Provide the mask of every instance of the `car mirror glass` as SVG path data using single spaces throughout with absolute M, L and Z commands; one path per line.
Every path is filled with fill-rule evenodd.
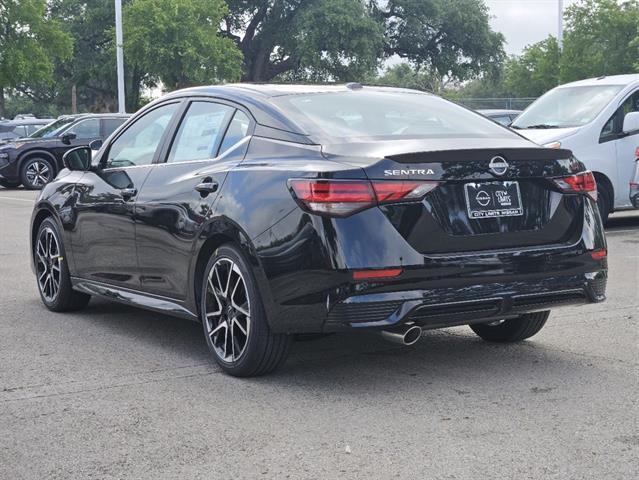
M 89 146 L 82 146 L 70 150 L 63 155 L 63 163 L 66 168 L 73 171 L 85 171 L 90 170 L 93 151 Z

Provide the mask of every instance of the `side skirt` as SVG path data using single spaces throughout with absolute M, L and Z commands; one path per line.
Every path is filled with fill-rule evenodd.
M 198 315 L 191 311 L 175 300 L 164 297 L 105 284 L 72 276 L 71 280 L 73 288 L 78 291 L 133 306 L 157 312 L 198 322 L 200 321 Z

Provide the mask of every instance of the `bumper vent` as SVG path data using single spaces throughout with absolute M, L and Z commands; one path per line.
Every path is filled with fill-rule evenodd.
M 394 302 L 348 303 L 342 303 L 335 305 L 328 315 L 327 324 L 342 324 L 359 323 L 383 321 L 389 317 L 402 305 L 402 301 Z

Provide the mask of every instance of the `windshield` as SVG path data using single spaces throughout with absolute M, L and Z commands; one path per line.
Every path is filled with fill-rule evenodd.
M 361 91 L 353 91 L 277 96 L 273 101 L 286 112 L 311 135 L 327 136 L 336 139 L 398 139 L 407 138 L 502 137 L 508 138 L 513 137 L 513 133 L 478 114 L 435 96 L 426 94 L 399 92 Z
M 578 127 L 591 122 L 617 94 L 623 87 L 623 85 L 598 85 L 596 86 L 564 87 L 551 90 L 540 98 L 529 107 L 513 122 L 512 127 L 517 129 L 534 128 L 561 128 Z
M 62 129 L 74 121 L 74 118 L 62 118 L 55 121 L 36 131 L 29 136 L 32 138 L 47 138 L 54 137 L 60 134 Z

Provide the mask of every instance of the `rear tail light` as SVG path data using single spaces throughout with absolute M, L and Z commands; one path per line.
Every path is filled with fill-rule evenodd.
M 591 252 L 591 257 L 595 260 L 601 260 L 607 257 L 607 250 L 605 249 L 598 249 L 600 250 L 595 250 Z
M 330 216 L 343 217 L 350 215 L 356 212 L 379 204 L 420 199 L 437 186 L 438 182 L 400 181 L 337 180 L 299 179 L 291 179 L 288 183 L 294 195 L 309 211 Z
M 366 270 L 359 270 L 353 271 L 353 280 L 371 280 L 378 279 L 376 280 L 394 278 L 399 276 L 403 272 L 403 268 L 394 268 L 390 269 Z
M 586 194 L 591 197 L 595 201 L 597 201 L 597 187 L 595 178 L 592 172 L 588 171 L 574 175 L 556 179 L 554 179 L 555 183 L 565 192 L 570 193 L 579 193 Z

